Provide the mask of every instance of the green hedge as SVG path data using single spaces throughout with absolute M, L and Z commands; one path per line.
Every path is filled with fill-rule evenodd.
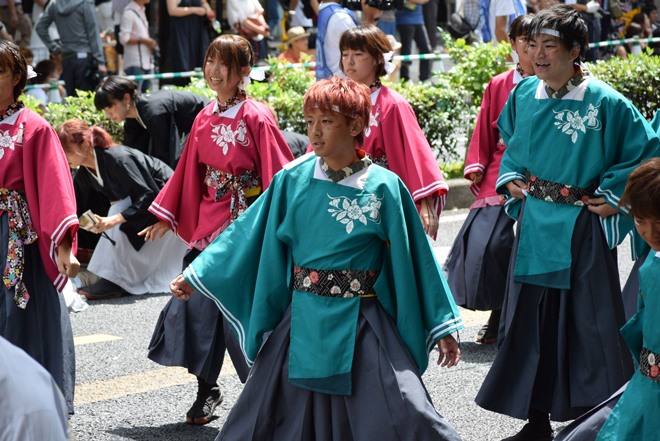
M 457 160 L 456 147 L 460 136 L 466 136 L 468 140 L 472 132 L 485 87 L 493 76 L 506 71 L 505 57 L 510 53 L 510 44 L 495 45 L 478 43 L 468 46 L 463 39 L 452 42 L 446 35 L 447 50 L 455 65 L 449 72 L 435 74 L 436 84 L 399 82 L 386 84 L 404 96 L 413 108 L 422 129 L 438 157 L 448 163 Z M 626 59 L 619 58 L 588 65 L 594 75 L 611 85 L 634 103 L 648 120 L 652 119 L 660 101 L 660 58 L 645 53 Z M 306 125 L 302 111 L 304 94 L 315 80 L 309 71 L 298 69 L 287 69 L 272 58 L 268 82 L 249 84 L 248 95 L 255 99 L 269 102 L 278 113 L 280 128 L 306 134 Z M 79 92 L 80 96 L 68 99 L 66 104 L 49 104 L 44 116 L 56 129 L 65 121 L 72 118 L 80 119 L 91 125 L 101 125 L 119 142 L 123 137 L 123 127 L 109 120 L 103 112 L 95 111 L 92 92 Z M 214 98 L 214 93 L 207 86 L 203 79 L 192 79 L 191 85 L 181 89 Z M 41 113 L 36 98 L 22 96 L 27 106 Z

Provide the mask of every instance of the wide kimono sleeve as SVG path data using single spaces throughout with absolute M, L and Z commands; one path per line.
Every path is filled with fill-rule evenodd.
M 199 222 L 199 207 L 205 191 L 204 177 L 206 170 L 205 165 L 199 162 L 198 139 L 196 135 L 196 130 L 202 118 L 198 118 L 194 123 L 182 155 L 174 173 L 167 183 L 159 193 L 148 210 L 159 219 L 168 223 L 173 232 L 187 244 L 191 241 L 196 228 Z
M 38 237 L 37 241 L 46 272 L 58 291 L 62 291 L 67 281 L 66 277 L 61 275 L 57 268 L 58 247 L 68 233 L 72 239 L 72 250 L 76 250 L 76 235 L 79 225 L 76 213 L 75 195 L 70 170 L 58 137 L 52 127 L 35 114 L 27 118 L 27 126 L 37 126 L 29 135 L 26 131 L 23 147 L 23 175 L 28 206 Z
M 390 170 L 400 177 L 416 202 L 428 196 L 437 196 L 436 210 L 438 217 L 445 203 L 448 187 L 431 148 L 419 125 L 413 110 L 408 103 L 402 100 L 393 102 L 383 110 L 384 113 L 381 118 L 381 128 Z
M 272 115 L 264 106 L 259 103 L 254 103 L 258 108 L 258 112 L 251 113 L 250 117 L 257 117 L 259 120 L 249 124 L 250 128 L 257 127 L 257 133 L 252 129 L 254 138 L 256 142 L 259 157 L 256 161 L 256 167 L 262 183 L 262 188 L 265 190 L 269 186 L 274 175 L 280 171 L 283 167 L 294 159 L 293 155 L 284 137 L 280 131 Z
M 114 184 L 121 188 L 123 194 L 127 194 L 131 199 L 131 205 L 121 212 L 122 216 L 137 229 L 141 230 L 157 222 L 157 218 L 151 213 L 148 210 L 157 195 L 157 190 L 152 180 L 152 186 L 147 181 L 150 177 L 144 176 L 143 171 L 136 163 L 137 158 L 129 154 L 123 154 L 107 158 L 105 162 L 108 173 L 112 177 Z
M 626 99 L 622 97 L 612 107 L 606 115 L 606 119 L 603 129 L 605 167 L 601 174 L 599 188 L 594 192 L 595 196 L 604 198 L 611 206 L 618 208 L 619 200 L 625 189 L 628 177 L 632 171 L 644 161 L 653 157 L 660 156 L 660 140 L 650 125 L 636 108 Z M 609 247 L 612 249 L 621 243 L 628 232 L 634 229 L 632 216 L 627 216 L 628 207 L 620 207 L 620 212 L 606 218 L 600 218 Z
M 397 212 L 387 226 L 388 245 L 381 274 L 374 288 L 383 307 L 394 320 L 403 341 L 410 351 L 421 373 L 427 368 L 429 354 L 438 340 L 464 327 L 458 309 L 422 226 L 415 206 L 406 189 L 399 180 L 400 203 L 396 207 Z
M 213 300 L 235 333 L 249 367 L 251 367 L 264 340 L 264 334 L 275 329 L 292 300 L 292 292 L 289 286 L 289 276 L 292 272 L 290 252 L 287 246 L 277 238 L 277 230 L 286 212 L 286 195 L 279 174 L 273 179 L 271 187 L 194 260 L 182 274 L 194 289 Z
M 484 173 L 490 162 L 499 138 L 499 132 L 496 125 L 492 123 L 498 120 L 500 110 L 491 105 L 491 87 L 493 83 L 492 79 L 488 84 L 484 93 L 480 110 L 473 135 L 471 139 L 464 170 L 464 177 L 470 181 L 470 173 Z M 474 195 L 478 197 L 480 188 L 477 184 L 472 184 L 470 188 Z
M 498 128 L 504 144 L 508 146 L 504 152 L 500 164 L 499 175 L 496 184 L 496 191 L 509 197 L 504 206 L 505 212 L 512 218 L 517 220 L 519 216 L 522 204 L 521 200 L 512 197 L 506 186 L 507 183 L 514 180 L 519 180 L 526 181 L 526 168 L 514 161 L 511 155 L 511 147 L 509 143 L 514 133 L 516 116 L 516 91 L 520 89 L 517 86 L 511 94 L 500 115 L 498 121 Z M 515 148 L 528 148 L 526 146 L 512 147 Z

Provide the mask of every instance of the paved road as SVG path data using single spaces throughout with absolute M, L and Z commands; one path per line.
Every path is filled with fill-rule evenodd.
M 77 441 L 134 440 L 214 440 L 243 387 L 228 361 L 219 381 L 226 398 L 224 403 L 216 412 L 217 418 L 205 426 L 192 426 L 185 423 L 185 413 L 194 399 L 196 385 L 194 378 L 180 368 L 165 368 L 150 361 L 146 357 L 148 344 L 159 313 L 169 298 L 169 294 L 152 294 L 104 301 L 95 301 L 83 312 L 71 314 L 76 345 L 77 367 L 76 414 L 70 419 Z M 436 407 L 450 422 L 466 441 L 498 440 L 516 433 L 524 422 L 482 410 L 474 402 L 477 391 L 494 358 L 496 350 L 493 346 L 485 346 L 474 343 L 476 333 L 487 317 L 487 313 L 463 311 L 468 328 L 460 332 L 462 359 L 459 366 L 449 370 L 441 369 L 432 362 L 423 378 Z M 444 259 L 467 214 L 463 211 L 446 212 L 441 219 L 441 237 L 433 245 L 439 260 Z M 621 272 L 625 278 L 630 271 L 629 248 L 621 251 Z M 435 350 L 431 357 L 436 360 L 438 354 Z

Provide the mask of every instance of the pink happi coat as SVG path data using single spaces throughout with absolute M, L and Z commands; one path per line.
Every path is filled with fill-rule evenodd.
M 294 158 L 271 113 L 263 104 L 249 98 L 218 115 L 212 115 L 218 106 L 216 100 L 201 111 L 196 118 L 185 148 L 173 175 L 158 195 L 149 209 L 158 219 L 168 222 L 173 231 L 187 244 L 208 238 L 230 219 L 231 193 L 227 193 L 220 201 L 215 202 L 215 191 L 204 183 L 207 165 L 217 170 L 235 175 L 256 169 L 261 181 L 261 186 L 264 192 L 275 174 Z
M 0 188 L 25 191 L 30 216 L 36 233 L 39 252 L 47 275 L 60 293 L 67 282 L 67 277 L 60 274 L 57 265 L 58 247 L 67 233 L 73 238 L 72 249 L 76 252 L 76 236 L 79 224 L 76 212 L 76 205 L 71 173 L 59 139 L 54 130 L 43 118 L 33 111 L 25 108 L 0 122 Z
M 483 179 L 479 184 L 471 183 L 469 188 L 478 199 L 482 199 L 497 196 L 495 185 L 498 178 L 501 159 L 506 147 L 501 139 L 497 124 L 501 112 L 511 92 L 517 83 L 522 80 L 522 76 L 514 69 L 493 77 L 487 86 L 484 94 L 474 133 L 471 140 L 464 170 L 464 177 L 470 180 L 470 173 L 483 173 Z

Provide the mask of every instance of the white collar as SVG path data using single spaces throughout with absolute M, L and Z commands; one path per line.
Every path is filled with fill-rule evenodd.
M 514 71 L 513 78 L 513 84 L 515 85 L 519 83 L 519 82 L 523 80 L 523 78 L 520 74 L 517 69 L 514 68 L 513 71 Z
M 658 252 L 656 252 L 655 255 L 656 258 L 660 258 L 660 251 Z
M 359 190 L 363 190 L 365 185 L 372 166 L 370 165 L 359 171 L 337 182 L 337 184 L 358 189 Z M 320 158 L 318 158 L 315 165 L 314 175 L 314 179 L 318 179 L 320 180 L 327 181 L 328 177 L 321 167 Z
M 4 124 L 15 125 L 16 122 L 20 113 L 25 109 L 23 108 L 22 108 L 7 118 L 1 121 L 0 120 L 0 124 Z
M 371 102 L 372 106 L 375 106 L 376 103 L 381 89 L 382 89 L 383 86 L 382 86 L 372 93 L 371 94 Z
M 100 173 L 100 171 L 98 163 L 98 156 L 96 152 L 94 150 L 95 168 L 96 172 L 95 172 L 91 170 L 87 167 L 85 167 L 90 175 L 102 186 L 100 187 L 104 187 L 104 183 Z
M 593 77 L 589 76 L 583 81 L 574 89 L 569 92 L 560 99 L 562 100 L 566 100 L 583 101 L 586 92 L 587 86 L 590 81 Z M 541 80 L 538 85 L 535 96 L 536 99 L 550 99 L 546 92 L 545 85 L 545 81 Z
M 238 112 L 242 106 L 247 100 L 244 100 L 238 104 L 219 114 L 218 116 L 227 118 L 234 119 L 238 113 Z M 218 110 L 218 103 L 217 98 L 215 101 L 213 113 L 217 112 Z

